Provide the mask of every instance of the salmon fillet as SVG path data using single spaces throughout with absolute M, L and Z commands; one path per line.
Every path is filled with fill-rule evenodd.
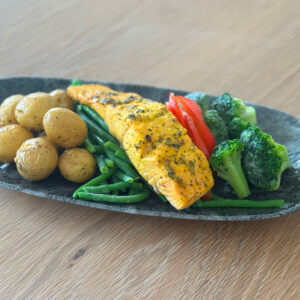
M 208 162 L 204 155 L 192 142 L 186 131 L 164 104 L 143 98 L 139 94 L 118 92 L 100 84 L 89 84 L 68 87 L 67 92 L 70 97 L 92 107 L 104 120 L 109 128 L 110 134 L 117 138 L 123 147 L 132 163 L 138 171 L 158 193 L 162 193 L 175 208 L 179 210 L 186 208 L 192 204 L 205 194 L 213 187 L 214 181 Z

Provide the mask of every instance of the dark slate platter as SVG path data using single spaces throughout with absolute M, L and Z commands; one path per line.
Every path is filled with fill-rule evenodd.
M 146 201 L 142 203 L 131 205 L 117 205 L 73 199 L 71 194 L 79 186 L 69 182 L 62 177 L 57 171 L 45 180 L 33 183 L 22 179 L 18 173 L 14 164 L 0 168 L 0 186 L 34 195 L 53 199 L 69 203 L 108 210 L 135 214 L 185 219 L 214 220 L 251 220 L 268 219 L 285 215 L 300 209 L 300 120 L 288 114 L 269 108 L 257 105 L 254 105 L 257 111 L 258 122 L 262 129 L 272 135 L 276 141 L 286 146 L 289 152 L 292 168 L 286 171 L 282 177 L 282 183 L 280 189 L 274 192 L 264 192 L 260 190 L 254 190 L 250 198 L 259 200 L 280 198 L 286 201 L 285 207 L 277 208 L 247 208 L 191 208 L 181 211 L 175 210 L 171 205 L 162 203 L 159 199 L 153 196 Z M 20 93 L 25 94 L 38 91 L 42 91 L 49 92 L 54 89 L 61 88 L 66 88 L 70 83 L 70 79 L 48 78 L 35 78 L 22 77 L 16 78 L 0 79 L 0 102 L 12 94 Z M 163 102 L 168 98 L 169 89 L 139 85 L 107 82 L 101 82 L 108 85 L 115 90 L 136 92 L 147 98 Z M 229 197 L 235 197 L 231 194 L 229 186 L 220 180 L 217 180 L 214 188 L 214 192 L 219 195 Z M 188 91 L 180 91 L 172 90 L 177 94 L 184 95 Z

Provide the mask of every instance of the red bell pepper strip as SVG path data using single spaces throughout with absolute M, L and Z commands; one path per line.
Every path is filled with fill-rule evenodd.
M 183 111 L 182 110 L 184 120 L 186 124 L 186 127 L 188 134 L 191 138 L 194 144 L 203 152 L 207 159 L 211 158 L 210 157 L 210 154 L 203 141 L 201 137 L 198 133 L 196 126 L 193 119 L 187 112 Z
M 211 190 L 209 191 L 203 196 L 201 198 L 202 201 L 207 201 L 211 200 L 212 196 L 212 191 Z
M 177 119 L 182 126 L 185 126 L 185 124 L 181 108 L 180 108 L 176 99 L 174 95 L 175 94 L 170 92 L 169 97 L 169 102 L 174 109 L 175 109 L 177 113 L 174 115 L 178 118 Z
M 213 135 L 205 123 L 203 119 L 202 112 L 201 108 L 198 106 L 196 102 L 192 100 L 182 96 L 176 96 L 176 99 L 179 101 L 183 108 L 193 119 L 199 134 L 202 138 L 203 142 L 204 141 L 208 151 L 211 154 L 215 146 L 215 139 Z
M 177 120 L 179 119 L 178 114 L 178 113 L 174 104 L 174 103 L 167 102 L 166 104 L 168 108 L 177 119 Z
M 185 122 L 183 118 L 181 109 L 177 103 L 178 102 L 172 101 L 174 102 L 170 101 L 165 103 L 166 104 L 168 108 L 177 119 L 181 125 L 185 128 L 186 128 L 186 126 Z

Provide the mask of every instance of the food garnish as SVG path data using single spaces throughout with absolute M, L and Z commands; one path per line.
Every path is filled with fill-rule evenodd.
M 170 110 L 176 117 L 179 122 L 186 128 L 189 135 L 192 139 L 194 144 L 204 153 L 208 160 L 215 146 L 215 139 L 213 135 L 205 123 L 203 119 L 202 112 L 201 108 L 192 100 L 188 98 L 181 96 L 176 96 L 172 93 L 170 93 L 169 100 L 166 104 Z

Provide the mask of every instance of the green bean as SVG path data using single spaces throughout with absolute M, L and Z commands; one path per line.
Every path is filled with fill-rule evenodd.
M 223 200 L 225 199 L 212 193 L 211 201 L 212 200 Z
M 116 157 L 115 157 L 114 153 L 110 150 L 106 148 L 104 150 L 107 156 L 112 160 L 113 160 L 117 167 L 118 167 L 123 171 L 129 176 L 135 179 L 135 180 L 139 178 L 140 178 L 139 174 L 126 162 Z
M 91 119 L 84 113 L 81 111 L 77 109 L 77 114 L 83 119 L 87 126 L 90 132 L 91 132 L 96 135 L 101 137 L 103 140 L 108 141 L 117 142 L 115 138 L 103 129 L 95 122 Z
M 112 177 L 112 183 L 115 183 L 120 182 L 119 178 L 116 177 L 115 172 Z
M 144 186 L 143 185 L 142 183 L 138 182 L 132 182 L 134 183 L 129 183 L 129 188 L 140 191 L 142 191 Z
M 104 146 L 111 150 L 115 153 L 115 156 L 129 163 L 131 163 L 131 162 L 128 157 L 126 153 L 120 146 L 115 143 L 113 143 L 110 141 L 109 141 L 105 143 Z
M 78 113 L 82 111 L 82 104 L 80 103 L 79 102 L 76 106 L 76 112 Z
M 104 145 L 111 150 L 115 151 L 114 152 L 118 150 L 119 149 L 120 149 L 119 145 L 117 145 L 117 144 L 110 141 L 109 141 L 104 144 Z
M 119 182 L 119 180 L 115 175 L 115 173 L 112 177 L 112 182 L 113 184 Z M 119 195 L 119 190 L 114 190 L 116 191 L 112 191 L 112 195 Z
M 98 146 L 91 134 L 89 134 L 88 137 L 89 142 L 92 144 L 95 149 L 95 153 L 102 154 L 104 154 L 103 146 L 99 145 Z
M 115 166 L 115 164 L 111 159 L 107 158 L 105 158 L 105 162 L 108 167 L 110 167 L 110 168 Z
M 126 162 L 116 157 L 112 151 L 106 147 L 102 139 L 98 136 L 94 134 L 93 133 L 92 137 L 96 140 L 99 145 L 104 145 L 104 149 L 105 153 L 108 157 L 110 159 L 123 171 L 129 176 L 135 179 L 136 179 L 140 178 L 139 174 Z
M 83 82 L 77 79 L 72 79 L 71 84 L 71 86 L 80 85 L 85 84 Z
M 103 140 L 98 136 L 94 134 L 92 136 L 95 141 L 96 139 L 96 141 L 103 152 L 107 155 L 105 146 L 103 145 L 105 144 Z M 106 157 L 105 160 L 107 166 L 110 167 L 110 168 L 115 166 L 115 162 L 111 159 Z
M 105 150 L 104 141 L 100 138 L 102 137 L 100 137 L 95 134 L 90 135 L 92 136 L 92 137 L 96 142 L 99 146 L 99 148 L 100 146 L 102 150 L 105 154 Z
M 150 194 L 149 190 L 146 189 L 140 193 L 134 195 L 118 196 L 113 195 L 99 194 L 84 192 L 79 192 L 78 194 L 80 198 L 88 200 L 105 202 L 109 203 L 113 203 L 128 204 L 141 202 L 148 198 L 149 194 Z
M 110 190 L 106 188 L 107 189 L 102 189 L 101 192 L 103 194 L 110 194 Z M 86 192 L 86 189 L 89 187 L 85 188 L 81 191 L 83 192 Z
M 134 178 L 131 177 L 126 174 L 120 170 L 118 170 L 115 172 L 115 176 L 121 180 L 126 182 L 131 183 L 135 181 Z
M 94 146 L 89 138 L 90 137 L 87 137 L 83 144 L 87 151 L 89 151 L 91 153 L 95 153 L 96 151 L 96 150 L 95 146 Z
M 128 195 L 132 195 L 136 194 L 136 190 L 132 189 L 129 189 Z
M 167 203 L 168 201 L 164 195 L 162 194 L 160 194 L 156 193 L 156 192 L 152 186 L 144 179 L 143 180 L 145 184 L 151 192 L 152 191 L 163 203 Z
M 78 197 L 78 193 L 84 188 L 90 186 L 98 185 L 99 184 L 110 177 L 114 172 L 115 172 L 116 168 L 111 168 L 107 173 L 99 175 L 99 176 L 94 178 L 78 188 L 73 194 L 73 197 L 76 198 Z
M 206 208 L 213 207 L 236 207 L 255 208 L 279 207 L 284 205 L 285 201 L 280 199 L 270 200 L 265 200 L 261 201 L 259 200 L 233 199 L 216 199 L 218 200 L 213 200 L 205 201 L 199 200 L 192 205 L 195 207 L 208 207 Z
M 105 122 L 97 112 L 92 108 L 84 104 L 82 106 L 82 110 L 93 120 L 106 131 L 109 132 L 109 129 Z
M 164 203 L 167 203 L 168 201 L 166 197 L 162 194 L 157 194 L 156 192 L 156 194 L 160 200 Z
M 105 161 L 105 160 L 104 156 L 100 155 L 99 155 L 95 157 L 97 158 L 96 159 L 100 172 L 104 174 L 108 172 L 109 170 L 109 169 L 106 164 Z
M 130 164 L 131 164 L 131 162 L 128 157 L 125 151 L 121 149 L 119 149 L 115 151 L 115 156 L 121 159 Z
M 103 154 L 104 153 L 103 148 L 99 145 L 93 145 L 96 151 L 96 153 L 100 153 Z
M 140 191 L 144 188 L 143 187 L 141 183 L 132 183 L 122 182 L 118 182 L 116 183 L 103 185 L 95 186 L 91 186 L 83 188 L 83 191 L 87 192 L 96 193 L 101 193 L 103 189 L 104 190 L 114 191 L 117 190 L 121 190 L 125 189 L 130 188 Z

